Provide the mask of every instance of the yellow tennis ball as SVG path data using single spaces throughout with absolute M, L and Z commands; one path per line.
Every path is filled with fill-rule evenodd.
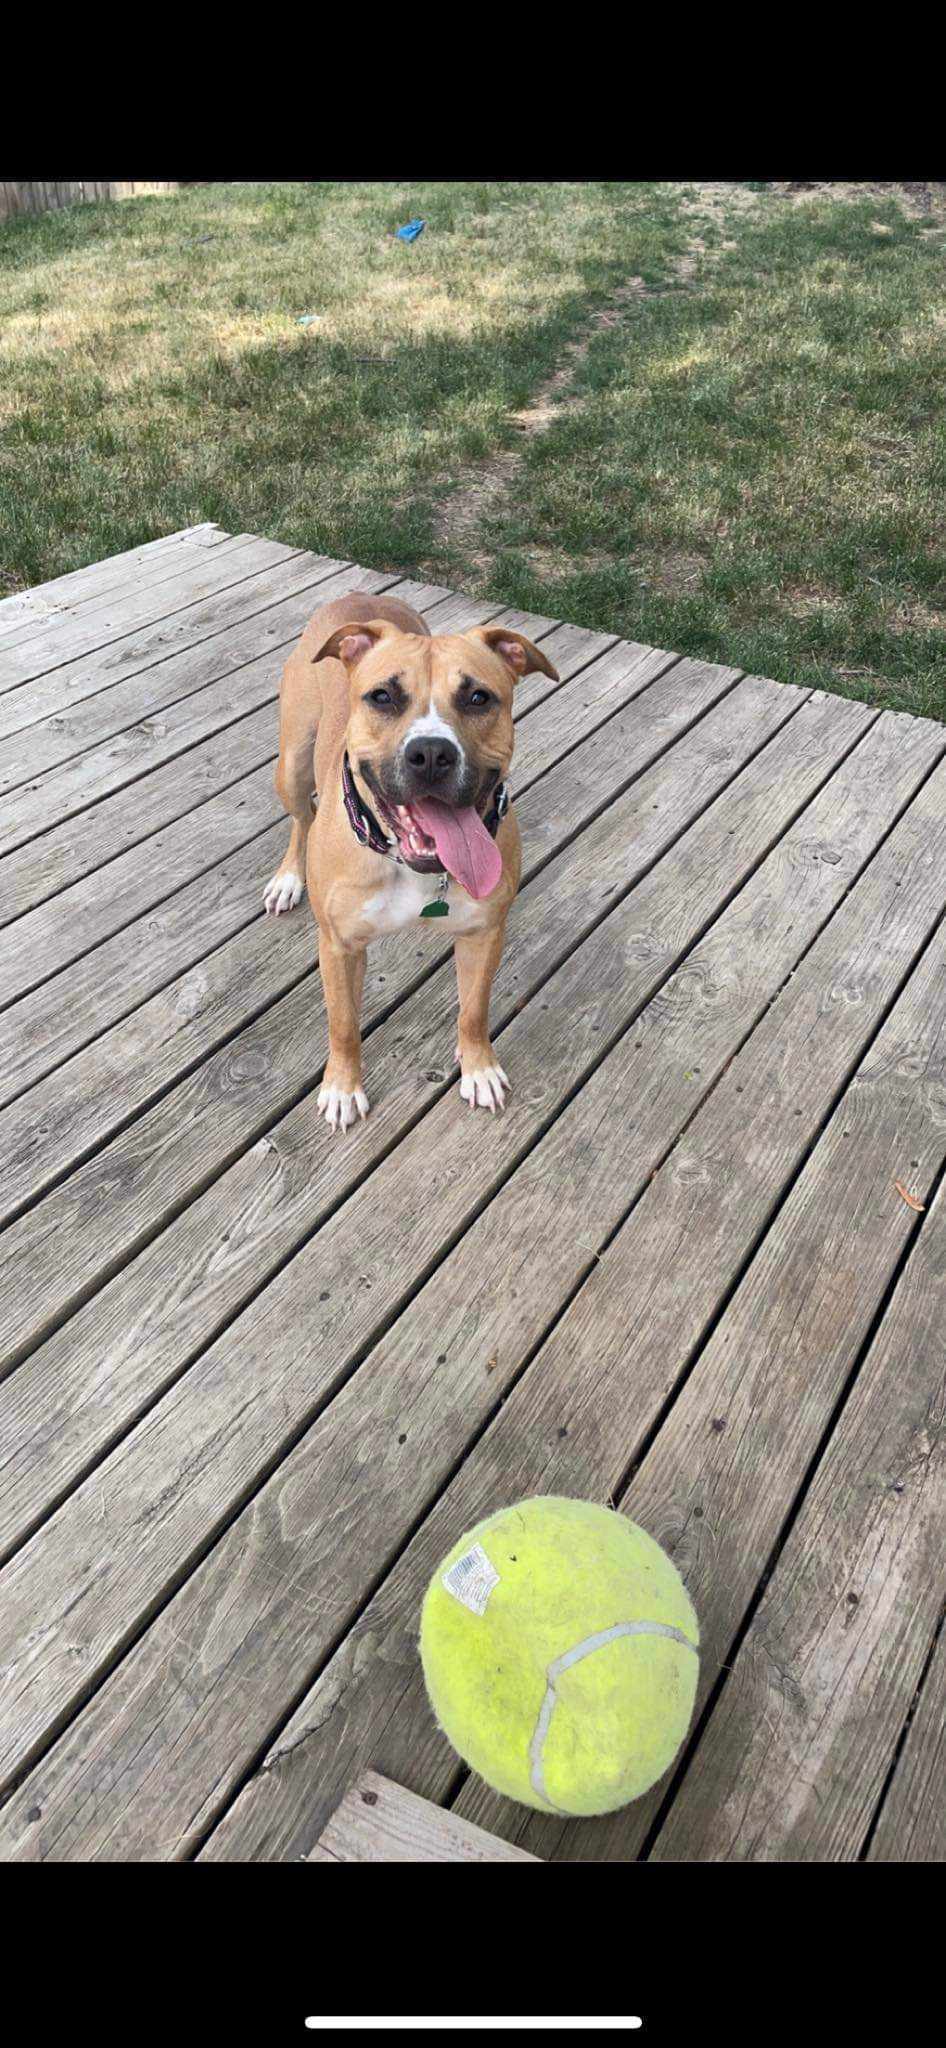
M 694 1610 L 675 1566 L 651 1536 L 620 1514 L 586 1501 L 549 1496 L 528 1499 L 488 1516 L 454 1545 L 428 1586 L 422 1609 L 420 1647 L 428 1693 L 439 1724 L 458 1753 L 494 1790 L 542 1811 L 575 1816 L 610 1812 L 647 1791 L 675 1758 L 688 1728 L 697 1687 L 699 1635 Z

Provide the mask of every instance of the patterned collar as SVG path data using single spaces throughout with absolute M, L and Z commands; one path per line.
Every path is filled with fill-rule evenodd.
M 342 776 L 342 788 L 344 805 L 353 831 L 357 839 L 375 853 L 392 857 L 402 864 L 409 865 L 385 835 L 374 813 L 360 795 L 356 786 L 347 751 L 343 755 Z M 507 812 L 511 798 L 507 783 L 501 783 L 495 790 L 490 811 L 483 817 L 483 824 L 492 837 L 496 835 L 500 822 Z

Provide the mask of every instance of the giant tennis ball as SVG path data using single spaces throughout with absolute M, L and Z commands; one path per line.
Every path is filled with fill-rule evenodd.
M 643 1794 L 668 1769 L 682 1742 L 691 1717 L 698 1677 L 698 1628 L 694 1610 L 675 1566 L 652 1538 L 621 1514 L 585 1501 L 550 1496 L 530 1498 L 490 1515 L 459 1540 L 433 1576 L 422 1609 L 420 1647 L 428 1693 L 440 1726 L 461 1757 L 498 1792 L 546 1812 L 576 1816 L 606 1813 Z

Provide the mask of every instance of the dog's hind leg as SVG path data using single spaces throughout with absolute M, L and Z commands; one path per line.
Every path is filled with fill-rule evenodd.
M 317 667 L 297 648 L 286 662 L 280 689 L 279 756 L 275 776 L 276 793 L 292 821 L 289 844 L 283 861 L 264 891 L 265 914 L 276 917 L 295 908 L 305 894 L 306 847 L 313 816 L 315 791 L 314 751 L 321 707 Z

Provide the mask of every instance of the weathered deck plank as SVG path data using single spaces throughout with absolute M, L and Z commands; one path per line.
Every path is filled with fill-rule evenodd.
M 103 650 L 134 635 L 136 645 L 164 647 L 166 632 L 186 631 L 187 623 L 180 615 L 191 609 L 202 610 L 210 600 L 236 594 L 239 585 L 261 571 L 290 560 L 302 552 L 277 544 L 256 542 L 251 535 L 237 535 L 211 550 L 197 549 L 179 561 L 160 579 L 121 589 L 113 598 L 61 615 L 43 631 L 0 646 L 0 738 L 4 739 L 84 699 L 102 686 Z
M 946 1774 L 946 1638 L 941 1621 L 931 1660 L 881 1811 L 877 1828 L 868 1851 L 868 1861 L 946 1863 L 946 1801 L 942 1795 Z
M 0 794 L 0 854 L 20 846 L 188 749 L 200 739 L 275 699 L 285 653 L 318 605 L 351 588 L 382 590 L 397 579 L 340 565 L 335 575 L 322 577 L 290 565 L 280 575 L 299 587 L 199 644 L 147 666 L 129 680 L 99 694 L 108 704 L 92 699 L 63 720 L 60 734 L 47 729 L 47 752 L 62 748 L 56 765 L 43 764 L 24 740 L 4 796 Z
M 272 763 L 268 761 L 240 781 L 215 794 L 139 846 L 122 854 L 43 904 L 23 913 L 0 955 L 0 1009 L 7 1010 L 42 986 L 44 990 L 39 1006 L 73 1002 L 74 965 L 88 958 L 91 973 L 106 941 L 119 934 L 125 939 L 125 964 L 137 934 L 131 929 L 144 915 L 172 899 L 189 884 L 200 881 L 223 860 L 285 816 L 275 794 Z M 17 1025 L 23 1019 L 23 1039 L 33 1046 L 37 1043 L 30 1011 L 17 1007 L 0 1028 L 0 1032 L 9 1033 L 10 1060 L 18 1060 Z M 195 939 L 200 943 L 201 916 L 194 917 Z M 68 1055 L 68 1039 L 57 1057 Z M 18 1086 L 30 1083 L 26 1072 Z
M 220 645 L 240 626 L 254 621 L 257 632 L 271 638 L 279 601 L 331 581 L 331 565 L 303 554 L 282 555 L 268 567 L 262 549 L 259 566 L 235 587 L 90 656 L 77 658 L 83 696 L 54 714 L 44 708 L 37 723 L 6 737 L 0 757 L 0 793 L 6 795 L 118 734 L 157 711 L 171 706 L 232 664 L 231 650 Z M 59 690 L 67 691 L 74 669 L 69 665 L 54 674 Z M 200 647 L 207 672 L 193 655 Z M 13 691 L 1 703 L 23 694 Z
M 177 579 L 181 570 L 194 567 L 209 555 L 206 543 L 181 541 L 174 550 L 142 559 L 134 571 L 112 583 L 109 587 L 90 590 L 84 597 L 57 604 L 47 603 L 42 610 L 38 604 L 15 621 L 4 623 L 0 615 L 0 653 L 7 654 L 48 635 L 51 625 L 66 620 L 81 620 L 89 630 L 97 613 L 105 613 L 131 590 L 159 592 L 162 584 Z M 233 541 L 234 537 L 220 531 L 217 545 Z M 20 685 L 8 682 L 0 686 L 0 693 Z
M 251 814 L 251 835 L 236 834 L 237 846 L 138 920 L 71 964 L 59 985 L 36 988 L 0 1015 L 0 1099 L 8 1106 L 48 1077 L 54 1079 L 60 1062 L 65 1063 L 179 976 L 183 977 L 219 946 L 259 919 L 263 886 L 285 852 L 285 824 L 274 820 L 270 774 L 257 770 L 254 789 L 246 801 Z M 11 952 L 17 948 L 15 925 L 7 938 Z M 12 1194 L 12 1181 L 4 1188 L 4 1195 Z M 219 836 L 228 837 L 225 823 Z
M 414 1795 L 369 1770 L 346 1793 L 307 1860 L 341 1862 L 493 1862 L 538 1860 L 526 1853 Z
M 549 619 L 204 527 L 0 604 L 0 717 L 9 794 L 0 798 L 0 1091 L 4 1182 L 0 1285 L 0 1858 L 411 1858 L 417 1813 L 441 1842 L 476 1819 L 544 1857 L 928 1857 L 942 1826 L 930 1802 L 942 1737 L 940 1409 L 943 1198 L 915 1211 L 890 1186 L 899 1177 L 929 1202 L 946 1166 L 946 770 L 943 728 L 749 678 Z M 561 671 L 518 688 L 516 784 L 527 859 L 492 1011 L 516 1093 L 502 1120 L 460 1116 L 452 1080 L 455 974 L 436 927 L 373 950 L 365 996 L 369 1124 L 339 1145 L 312 1122 L 325 1031 L 308 915 L 268 928 L 257 897 L 284 841 L 271 786 L 277 683 L 286 652 L 317 603 L 356 587 L 396 589 L 446 632 L 492 616 L 538 638 Z M 416 1652 L 417 1606 L 435 1556 L 490 1505 L 532 1489 L 584 1492 L 640 1517 L 678 1558 L 702 1619 L 702 1709 L 679 1773 L 622 1815 L 572 1826 L 528 1815 L 466 1780 L 427 1711 Z M 385 1846 L 362 1843 L 363 1806 L 341 1852 L 316 1841 L 336 1801 L 367 1767 L 453 1809 L 413 1807 L 396 1786 Z M 901 1492 L 871 1480 L 884 1460 L 906 1467 Z
M 0 599 L 0 634 L 14 633 L 24 624 L 42 631 L 58 612 L 97 600 L 143 576 L 163 575 L 169 557 L 173 574 L 174 559 L 180 549 L 182 560 L 191 548 L 215 546 L 234 537 L 211 521 L 143 544 L 137 547 Z
M 690 1857 L 706 1860 L 854 1860 L 863 1847 L 939 1622 L 946 1590 L 943 1537 L 946 1519 L 946 1205 L 942 1191 L 921 1231 L 891 1305 L 840 1416 L 799 1514 L 652 1854 L 656 1859 Z M 942 1834 L 946 1789 L 942 1779 L 928 1782 L 908 1828 L 915 1851 L 932 1849 L 937 1823 Z M 907 1052 L 930 1115 L 937 1081 L 921 1079 L 922 1038 Z
M 193 747 L 189 752 L 100 801 L 82 815 L 81 827 L 72 818 L 48 829 L 41 837 L 0 857 L 0 926 L 25 916 L 179 821 L 190 811 L 233 788 L 259 767 L 275 763 L 273 696 L 263 706 Z M 279 655 L 271 659 L 278 678 Z

